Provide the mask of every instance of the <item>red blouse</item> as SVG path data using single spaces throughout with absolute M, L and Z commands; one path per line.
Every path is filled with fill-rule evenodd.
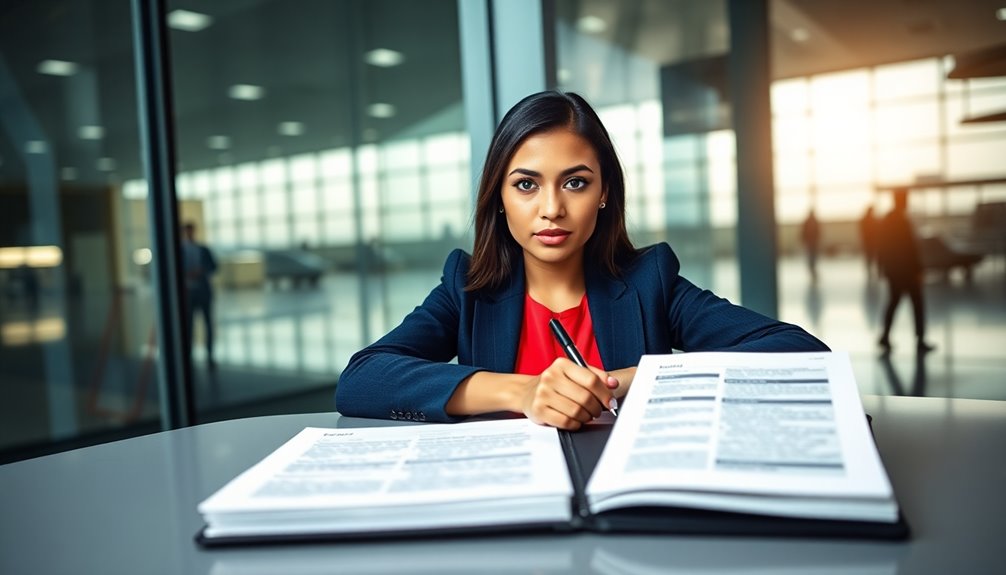
M 588 365 L 604 370 L 593 331 L 586 293 L 578 306 L 556 313 L 534 300 L 526 292 L 522 326 L 516 362 L 515 374 L 537 375 L 543 372 L 557 357 L 566 357 L 565 352 L 553 335 L 548 325 L 550 319 L 557 318 L 570 335 Z

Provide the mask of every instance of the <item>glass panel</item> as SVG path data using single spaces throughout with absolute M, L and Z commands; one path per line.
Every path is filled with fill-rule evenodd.
M 215 370 L 210 370 L 204 341 L 196 341 L 194 369 L 203 419 L 232 414 L 237 403 L 284 394 L 310 392 L 304 410 L 332 410 L 332 388 L 349 355 L 402 319 L 386 309 L 385 294 L 396 293 L 413 308 L 426 295 L 428 284 L 415 283 L 412 272 L 438 277 L 447 250 L 461 243 L 470 210 L 468 143 L 462 105 L 456 0 L 334 0 L 211 2 L 198 5 L 170 0 L 167 8 L 204 12 L 206 25 L 198 30 L 171 30 L 171 41 L 180 161 L 179 186 L 189 181 L 194 192 L 188 212 L 220 266 L 214 282 Z M 271 406 L 262 402 L 241 412 L 248 415 L 266 412 Z
M 556 5 L 556 30 L 559 88 L 582 94 L 597 110 L 615 144 L 626 173 L 627 226 L 634 242 L 641 247 L 656 241 L 669 241 L 693 281 L 716 291 L 737 292 L 736 275 L 725 276 L 727 284 L 714 284 L 714 253 L 732 258 L 736 202 L 734 153 L 726 84 L 726 55 L 730 47 L 725 2 L 678 3 L 635 0 L 606 4 L 585 3 L 577 0 L 560 0 Z M 671 43 L 657 38 L 675 38 Z
M 876 67 L 874 75 L 875 98 L 880 101 L 904 99 L 914 97 L 924 97 L 932 101 L 937 96 L 940 83 L 940 63 L 936 58 L 918 61 Z
M 147 186 L 142 176 L 129 1 L 99 2 L 36 1 L 5 4 L 0 19 L 0 84 L 4 121 L 0 121 L 0 449 L 0 463 L 111 437 L 147 432 L 160 427 L 150 263 L 153 256 L 147 222 Z
M 899 146 L 906 142 L 933 141 L 939 137 L 940 109 L 939 102 L 933 98 L 927 101 L 913 102 L 897 102 L 889 104 L 882 104 L 877 107 L 875 114 L 877 142 L 881 145 Z
M 1003 159 L 1006 152 L 1006 132 L 1003 139 L 977 140 L 972 141 L 963 139 L 951 141 L 948 147 L 948 174 L 951 178 L 960 179 L 1003 177 Z

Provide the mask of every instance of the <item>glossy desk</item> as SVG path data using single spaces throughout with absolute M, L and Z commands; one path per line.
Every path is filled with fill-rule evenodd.
M 573 534 L 437 539 L 203 550 L 192 539 L 202 525 L 196 504 L 306 426 L 346 427 L 392 423 L 346 418 L 333 413 L 263 417 L 215 423 L 156 434 L 0 466 L 0 574 L 229 573 L 625 573 L 1002 573 L 1006 572 L 1006 402 L 870 396 L 864 399 L 881 453 L 913 533 L 912 540 L 899 543 L 859 541 Z

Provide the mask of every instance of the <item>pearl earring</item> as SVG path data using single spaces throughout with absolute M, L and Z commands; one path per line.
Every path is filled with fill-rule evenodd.
M 500 214 L 504 213 L 504 209 L 505 208 L 501 207 L 500 206 L 499 211 Z
M 605 202 L 601 202 L 599 206 L 600 209 L 604 209 L 606 207 L 606 203 Z

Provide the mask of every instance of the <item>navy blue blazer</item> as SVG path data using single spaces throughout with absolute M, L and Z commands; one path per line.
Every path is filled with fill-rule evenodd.
M 436 421 L 457 421 L 445 412 L 445 406 L 460 382 L 477 371 L 513 373 L 523 318 L 525 283 L 523 263 L 520 258 L 508 285 L 491 292 L 465 292 L 470 256 L 461 250 L 454 250 L 446 261 L 441 282 L 401 324 L 379 340 L 353 355 L 339 380 L 336 393 L 336 410 L 348 416 Z M 698 287 L 679 275 L 680 263 L 668 244 L 660 243 L 643 250 L 617 279 L 586 266 L 586 290 L 596 341 L 605 370 L 635 366 L 643 354 L 665 354 L 674 351 L 826 351 L 829 347 L 797 326 L 783 323 L 734 304 Z

